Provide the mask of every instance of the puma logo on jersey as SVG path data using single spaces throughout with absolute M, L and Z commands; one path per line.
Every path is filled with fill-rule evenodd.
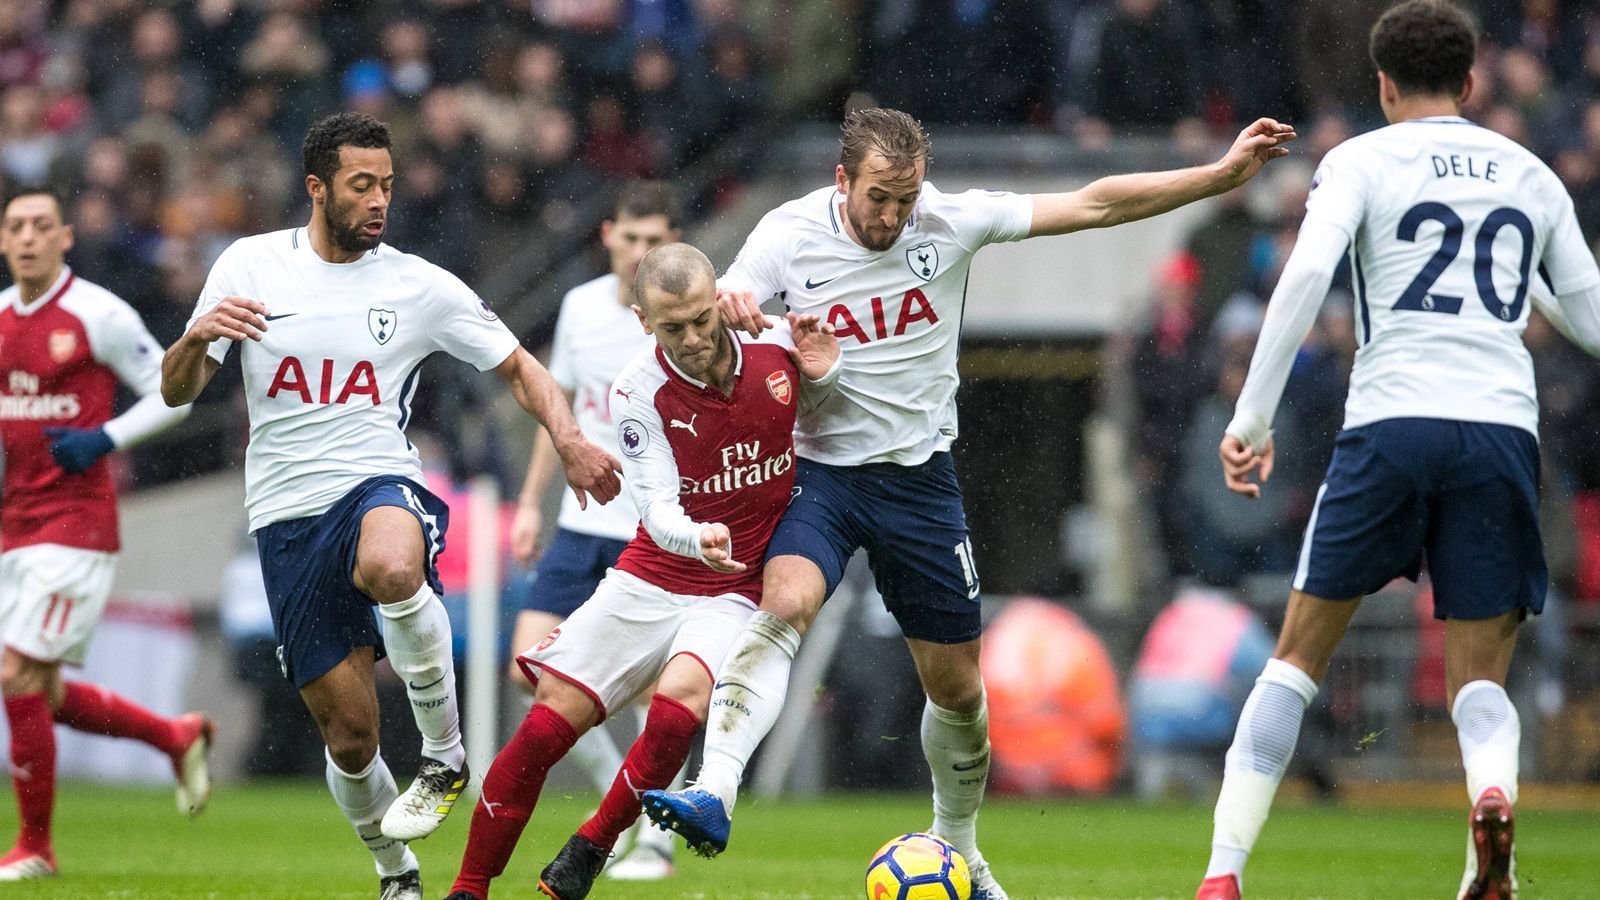
M 631 402 L 631 392 L 622 390 L 621 388 L 615 388 L 615 393 L 623 398 L 623 399 Z
M 684 422 L 678 419 L 672 419 L 669 423 L 669 427 L 687 430 L 693 437 L 698 437 L 694 422 L 697 418 L 698 413 L 693 414 L 688 422 Z

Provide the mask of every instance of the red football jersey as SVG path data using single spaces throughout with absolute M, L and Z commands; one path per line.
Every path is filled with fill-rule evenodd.
M 730 396 L 681 373 L 659 347 L 641 355 L 621 373 L 611 392 L 611 412 L 617 427 L 626 481 L 642 518 L 638 532 L 615 566 L 672 593 L 702 596 L 736 593 L 760 605 L 762 566 L 769 541 L 790 500 L 795 464 L 793 432 L 802 381 L 787 351 L 792 344 L 786 324 L 755 339 L 735 334 L 736 364 L 734 386 Z M 736 574 L 717 573 L 700 560 L 698 538 L 702 525 L 721 522 L 731 530 L 733 556 L 749 568 Z M 652 535 L 653 531 L 670 546 L 660 546 Z
M 0 293 L 0 425 L 4 454 L 3 496 L 0 500 L 0 540 L 6 550 L 46 543 L 112 553 L 120 548 L 115 490 L 104 457 L 84 472 L 69 475 L 57 465 L 49 450 L 48 427 L 97 428 L 111 420 L 119 379 L 143 395 L 159 388 L 161 352 L 136 313 L 115 295 L 65 270 L 43 298 L 24 308 L 16 285 Z

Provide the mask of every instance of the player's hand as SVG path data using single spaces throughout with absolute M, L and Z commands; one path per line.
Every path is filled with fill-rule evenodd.
M 717 293 L 717 303 L 724 325 L 733 329 L 746 331 L 753 337 L 759 337 L 762 332 L 771 326 L 768 322 L 752 292 L 719 289 Z
M 835 337 L 833 325 L 825 323 L 816 315 L 805 315 L 789 312 L 786 317 L 790 323 L 794 345 L 789 353 L 800 374 L 807 379 L 814 381 L 825 377 L 840 356 L 841 350 Z
M 619 461 L 587 439 L 580 437 L 562 444 L 557 444 L 557 451 L 561 458 L 567 480 L 577 498 L 581 508 L 586 510 L 588 496 L 592 495 L 599 503 L 604 504 L 615 498 L 621 491 L 621 482 L 619 476 L 622 470 Z
M 540 555 L 541 549 L 537 544 L 542 525 L 542 516 L 536 503 L 519 501 L 516 507 L 510 533 L 510 542 L 512 557 L 516 563 L 526 566 L 532 564 Z
M 237 341 L 250 340 L 260 341 L 268 328 L 264 317 L 270 314 L 266 306 L 258 301 L 242 297 L 228 296 L 194 323 L 185 337 L 186 339 L 207 343 L 223 338 Z
M 745 571 L 748 567 L 733 558 L 731 543 L 731 533 L 725 524 L 714 523 L 703 527 L 700 536 L 701 559 L 708 566 L 718 573 L 731 574 Z
M 1288 155 L 1288 148 L 1281 146 L 1297 138 L 1294 127 L 1269 118 L 1261 118 L 1242 130 L 1234 143 L 1219 162 L 1230 188 L 1243 184 L 1251 178 L 1270 160 Z
M 1232 435 L 1225 435 L 1218 450 L 1223 468 L 1225 483 L 1229 490 L 1252 499 L 1260 497 L 1262 486 L 1268 482 L 1274 465 L 1274 444 L 1270 434 L 1261 448 L 1245 447 L 1239 439 Z M 1257 477 L 1253 483 L 1249 478 L 1253 472 Z
M 50 426 L 43 429 L 43 433 L 50 439 L 49 449 L 57 465 L 70 475 L 85 471 L 101 458 L 114 449 L 113 442 L 103 428 L 84 429 L 59 426 Z

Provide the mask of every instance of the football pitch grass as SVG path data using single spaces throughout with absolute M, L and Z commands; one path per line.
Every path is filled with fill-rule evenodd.
M 45 882 L 0 886 L 0 897 L 57 898 L 374 898 L 377 884 L 369 858 L 318 782 L 221 787 L 204 817 L 190 822 L 175 814 L 171 792 L 66 784 L 57 802 L 56 841 L 62 876 Z M 1014 900 L 1029 898 L 1190 898 L 1208 855 L 1210 810 L 1198 807 L 1142 806 L 1130 802 L 992 799 L 979 819 L 985 851 Z M 861 898 L 867 859 L 887 838 L 928 825 L 927 798 L 907 795 L 836 795 L 817 801 L 741 802 L 729 853 L 715 860 L 694 859 L 680 849 L 678 875 L 653 885 L 598 881 L 593 898 Z M 1452 898 L 1461 869 L 1465 839 L 1465 812 L 1373 811 L 1287 805 L 1274 812 L 1251 866 L 1246 885 L 1252 898 Z M 1593 814 L 1524 811 L 1517 822 L 1523 897 L 1595 897 L 1600 873 Z M 494 898 L 533 898 L 535 876 L 594 804 L 595 798 L 554 793 L 543 800 Z M 461 807 L 435 836 L 416 844 L 428 900 L 442 899 L 453 879 L 467 832 L 469 808 Z M 15 833 L 15 808 L 7 796 L 0 828 L 7 843 Z

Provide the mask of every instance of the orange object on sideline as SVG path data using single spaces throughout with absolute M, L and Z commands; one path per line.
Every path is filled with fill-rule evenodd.
M 1036 794 L 1062 790 L 1094 794 L 1108 790 L 1120 769 L 1127 723 L 1117 676 L 1103 642 L 1075 614 L 1060 605 L 1036 598 L 1022 598 L 1008 603 L 986 630 L 980 664 L 987 685 L 993 758 L 990 781 L 997 789 Z

